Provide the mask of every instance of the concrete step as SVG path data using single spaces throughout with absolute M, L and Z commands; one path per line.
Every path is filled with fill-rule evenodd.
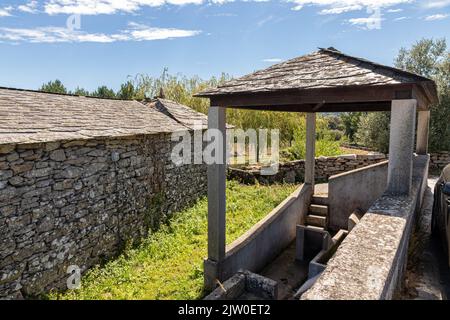
M 317 195 L 313 195 L 312 200 L 312 204 L 319 205 L 324 205 L 324 206 L 328 205 L 328 197 L 327 195 L 323 195 L 319 194 Z
M 306 216 L 306 221 L 307 225 L 317 226 L 323 228 L 327 227 L 326 226 L 326 218 L 325 216 L 321 216 L 309 214 L 309 215 Z
M 321 227 L 310 225 L 307 224 L 305 227 L 314 231 L 318 231 L 322 232 L 326 230 L 322 227 Z
M 325 218 L 328 214 L 328 206 L 323 205 L 311 204 L 309 208 L 309 212 L 312 214 L 320 216 L 325 216 Z

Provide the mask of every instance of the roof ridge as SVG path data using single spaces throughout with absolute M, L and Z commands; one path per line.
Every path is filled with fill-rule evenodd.
M 356 60 L 362 62 L 367 63 L 376 67 L 379 67 L 393 71 L 405 74 L 407 76 L 412 76 L 420 79 L 424 81 L 433 81 L 433 80 L 416 73 L 405 70 L 398 68 L 371 61 L 367 59 L 349 55 L 342 52 L 334 48 L 321 48 L 319 47 L 320 52 L 322 52 L 326 54 L 332 54 L 337 55 Z
M 0 86 L 0 90 L 6 90 L 13 91 L 26 92 L 44 94 L 64 96 L 73 97 L 87 98 L 94 99 L 110 100 L 117 101 L 139 101 L 134 99 L 130 99 L 112 98 L 100 97 L 89 95 L 83 96 L 85 95 L 80 95 L 69 93 L 58 93 L 45 91 L 29 89 L 6 87 Z

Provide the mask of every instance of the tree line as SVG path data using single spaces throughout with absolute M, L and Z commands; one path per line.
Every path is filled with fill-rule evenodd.
M 188 106 L 198 111 L 206 114 L 209 104 L 207 99 L 193 97 L 194 94 L 210 87 L 214 87 L 230 79 L 230 75 L 224 74 L 205 81 L 197 76 L 187 77 L 179 74 L 171 75 L 166 68 L 160 77 L 152 77 L 145 74 L 139 74 L 123 83 L 117 91 L 102 85 L 92 92 L 78 87 L 73 91 L 69 91 L 60 80 L 51 81 L 41 86 L 40 91 L 115 99 L 130 99 L 141 100 L 158 96 L 162 90 L 166 98 Z M 437 83 L 440 103 L 431 107 L 430 139 L 430 151 L 450 150 L 450 52 L 445 39 L 422 39 L 408 49 L 402 48 L 395 59 L 394 63 L 395 67 L 433 79 Z M 320 124 L 317 134 L 318 145 L 323 146 L 322 155 L 333 155 L 339 151 L 336 147 L 337 143 L 348 143 L 368 147 L 374 150 L 386 153 L 389 147 L 389 134 L 390 112 L 355 112 L 353 113 L 327 114 L 320 114 L 319 118 Z M 292 113 L 227 109 L 227 122 L 245 130 L 249 128 L 258 128 L 279 129 L 282 147 L 286 149 L 290 158 L 301 158 L 303 153 L 302 141 L 304 134 L 304 121 L 305 115 L 301 113 Z

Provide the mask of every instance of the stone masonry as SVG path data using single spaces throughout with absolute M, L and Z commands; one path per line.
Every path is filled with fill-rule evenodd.
M 170 161 L 171 142 L 168 134 L 114 139 L 44 143 L 11 147 L 0 146 L 0 232 L 2 236 L 0 243 L 0 296 L 34 296 L 53 288 L 64 288 L 67 277 L 66 270 L 69 265 L 78 265 L 83 271 L 95 264 L 116 254 L 126 241 L 138 240 L 145 235 L 149 228 L 154 228 L 171 215 L 204 194 L 206 189 L 206 167 L 201 165 L 176 166 Z
M 247 184 L 252 184 L 257 181 L 262 184 L 285 183 L 302 183 L 304 179 L 305 160 L 299 160 L 282 163 L 280 163 L 278 174 L 271 176 L 260 175 L 260 167 L 228 168 L 228 177 Z M 368 155 L 345 155 L 329 157 L 319 157 L 315 159 L 315 179 L 318 181 L 325 181 L 330 177 L 334 175 L 364 167 L 384 161 L 389 157 L 383 154 L 370 154 Z M 438 170 L 442 170 L 446 165 L 450 164 L 450 152 L 446 151 L 430 154 L 430 168 Z
M 229 178 L 238 180 L 244 183 L 252 184 L 257 181 L 262 184 L 283 183 L 302 183 L 304 180 L 305 160 L 298 160 L 280 164 L 278 173 L 271 176 L 260 175 L 260 168 L 245 168 L 241 169 L 233 168 L 229 168 L 228 173 Z M 315 159 L 315 179 L 318 181 L 325 180 L 334 175 L 344 172 L 364 167 L 381 162 L 386 160 L 386 156 L 382 154 L 375 154 L 373 155 L 346 155 L 331 157 L 319 157 Z
M 172 162 L 171 155 L 175 143 L 171 138 L 173 132 L 194 133 L 188 123 L 191 116 L 196 120 L 205 117 L 184 106 L 157 100 L 156 105 L 166 106 L 164 114 L 152 105 L 131 101 L 100 99 L 5 89 L 0 90 L 0 298 L 36 297 L 53 289 L 67 289 L 67 268 L 72 265 L 80 266 L 81 272 L 118 254 L 126 243 L 139 241 L 175 213 L 205 194 L 207 186 L 206 165 L 176 164 Z

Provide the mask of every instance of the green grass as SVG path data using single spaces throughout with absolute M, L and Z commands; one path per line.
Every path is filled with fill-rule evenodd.
M 203 286 L 203 260 L 207 254 L 207 202 L 205 197 L 192 207 L 178 214 L 166 225 L 156 232 L 148 236 L 139 247 L 125 250 L 122 255 L 103 266 L 91 269 L 82 279 L 82 288 L 61 293 L 53 293 L 49 295 L 49 299 L 198 299 L 204 297 Z M 227 182 L 227 243 L 231 243 L 267 214 L 295 190 L 295 185 L 255 186 L 246 186 L 231 181 Z

